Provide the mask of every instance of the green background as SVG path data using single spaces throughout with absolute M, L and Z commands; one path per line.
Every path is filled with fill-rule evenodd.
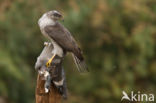
M 53 9 L 60 11 L 64 15 L 65 21 L 61 23 L 68 28 L 82 49 L 91 73 L 85 74 L 81 74 L 77 71 L 72 58 L 70 54 L 67 55 L 64 61 L 64 67 L 66 72 L 69 97 L 64 103 L 120 103 L 123 90 L 130 95 L 131 91 L 145 93 L 149 94 L 150 93 L 156 94 L 156 0 L 0 0 L 0 99 L 1 103 L 35 103 L 35 89 L 37 72 L 34 69 L 34 65 L 37 57 L 44 47 L 43 42 L 47 40 L 41 33 L 37 23 L 42 14 Z

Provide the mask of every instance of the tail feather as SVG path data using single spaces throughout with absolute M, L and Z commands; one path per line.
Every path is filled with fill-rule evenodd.
M 73 54 L 72 53 L 73 58 L 79 72 L 88 72 L 89 71 L 87 66 L 84 60 L 80 60 Z

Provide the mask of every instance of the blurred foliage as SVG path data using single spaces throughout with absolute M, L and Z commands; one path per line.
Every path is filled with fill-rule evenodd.
M 80 74 L 75 70 L 76 68 L 70 55 L 65 58 L 64 65 L 66 71 L 68 90 L 69 88 L 69 97 L 66 103 L 104 103 L 104 101 L 108 103 L 119 103 L 121 99 L 123 90 L 129 93 L 132 91 L 140 91 L 144 93 L 152 93 L 156 94 L 156 0 L 1 0 L 0 3 L 0 72 L 0 98 L 4 98 L 9 103 L 34 103 L 35 99 L 35 95 L 36 73 L 34 69 L 36 58 L 42 50 L 45 39 L 40 32 L 37 22 L 38 20 L 44 12 L 54 9 L 61 11 L 65 17 L 65 21 L 63 23 L 71 32 L 83 50 L 87 62 L 91 72 L 87 74 Z

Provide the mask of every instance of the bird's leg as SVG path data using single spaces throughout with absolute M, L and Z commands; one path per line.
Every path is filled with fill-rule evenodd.
M 46 64 L 46 65 L 48 68 L 51 64 L 53 60 L 56 55 L 55 53 L 48 61 Z

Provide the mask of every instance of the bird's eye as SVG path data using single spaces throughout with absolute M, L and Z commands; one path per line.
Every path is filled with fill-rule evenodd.
M 61 15 L 57 13 L 54 13 L 54 16 L 57 17 L 61 17 Z

